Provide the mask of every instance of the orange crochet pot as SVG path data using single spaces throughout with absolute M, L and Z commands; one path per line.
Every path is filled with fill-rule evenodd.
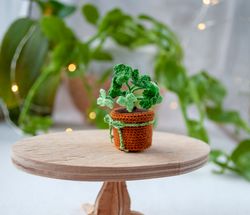
M 144 126 L 126 127 L 121 128 L 122 137 L 125 150 L 127 150 L 133 152 L 137 152 L 142 151 L 150 147 L 152 143 L 153 124 L 149 124 Z M 154 120 L 154 112 L 151 110 L 145 110 L 137 109 L 134 111 L 130 113 L 125 110 L 127 109 L 121 108 L 116 108 L 111 111 L 110 115 L 113 120 L 121 121 L 121 122 L 125 123 L 134 124 L 138 124 L 150 122 Z M 118 130 L 119 129 L 113 128 L 114 143 L 115 143 L 116 148 L 120 149 L 120 139 L 119 135 Z

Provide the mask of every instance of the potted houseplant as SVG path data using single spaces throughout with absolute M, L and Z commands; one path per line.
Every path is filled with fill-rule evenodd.
M 152 142 L 152 129 L 154 121 L 154 111 L 149 109 L 154 105 L 158 104 L 163 100 L 160 94 L 158 85 L 154 82 L 151 79 L 148 75 L 140 75 L 138 69 L 132 69 L 129 65 L 119 64 L 114 67 L 114 72 L 110 88 L 107 93 L 104 89 L 100 89 L 100 95 L 96 103 L 101 106 L 105 106 L 113 110 L 105 116 L 104 121 L 109 124 L 111 140 L 114 139 L 115 145 L 118 149 L 128 152 L 129 151 L 141 151 L 150 147 Z M 115 103 L 122 107 L 114 108 Z

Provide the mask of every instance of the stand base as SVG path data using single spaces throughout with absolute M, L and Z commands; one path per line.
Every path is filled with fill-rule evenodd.
M 98 195 L 95 204 L 96 205 L 84 204 L 83 207 L 87 215 L 142 215 L 144 214 L 138 212 L 132 211 L 130 209 L 130 199 L 126 184 L 126 182 L 104 182 L 102 187 Z

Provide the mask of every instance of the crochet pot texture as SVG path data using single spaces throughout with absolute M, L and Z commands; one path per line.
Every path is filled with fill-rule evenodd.
M 112 110 L 110 114 L 111 118 L 116 121 L 119 121 L 126 124 L 130 124 L 134 126 L 126 126 L 120 129 L 121 131 L 124 148 L 126 150 L 132 152 L 137 152 L 142 151 L 150 147 L 152 143 L 153 124 L 154 120 L 154 112 L 151 110 L 147 110 L 137 109 L 133 112 L 129 113 L 123 108 L 117 108 L 113 110 Z M 118 129 L 113 127 L 113 134 L 115 146 L 119 149 L 121 149 L 121 146 L 119 133 Z

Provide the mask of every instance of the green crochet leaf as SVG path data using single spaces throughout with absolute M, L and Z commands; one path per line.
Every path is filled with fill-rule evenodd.
M 156 83 L 152 82 L 147 83 L 147 87 L 143 92 L 143 98 L 139 103 L 142 108 L 147 109 L 151 108 L 153 105 L 158 104 L 162 101 L 162 98 L 159 93 L 159 88 Z
M 106 91 L 104 89 L 100 89 L 100 95 L 98 99 L 97 100 L 97 104 L 104 107 L 105 106 L 111 109 L 113 108 L 113 103 L 114 103 L 112 99 L 107 97 L 106 96 Z
M 138 81 L 137 84 L 138 86 L 143 88 L 147 88 L 151 81 L 151 80 L 150 76 L 146 75 L 142 75 Z
M 134 84 L 136 84 L 138 82 L 139 78 L 139 73 L 138 69 L 136 69 L 132 71 L 131 77 Z
M 132 103 L 137 101 L 137 100 L 136 96 L 132 93 L 128 93 L 130 94 L 127 94 L 126 98 L 129 103 Z
M 127 82 L 131 76 L 132 70 L 132 68 L 123 64 L 119 64 L 114 67 L 114 71 L 116 76 L 116 80 L 115 80 L 117 84 L 122 84 Z
M 134 107 L 135 107 L 135 102 L 137 102 L 137 99 L 133 93 L 130 93 L 125 96 L 127 97 L 121 96 L 119 96 L 117 100 L 117 103 L 122 106 L 125 106 L 128 111 L 128 112 L 132 112 Z
M 127 101 L 127 106 L 126 107 L 129 112 L 132 112 L 134 107 L 135 107 L 135 102 L 137 102 L 137 99 L 133 93 L 129 93 L 126 97 Z
M 106 98 L 106 91 L 104 89 L 100 89 L 100 97 L 102 98 Z
M 127 104 L 127 99 L 123 96 L 119 96 L 116 102 L 120 105 L 122 106 L 126 106 Z

